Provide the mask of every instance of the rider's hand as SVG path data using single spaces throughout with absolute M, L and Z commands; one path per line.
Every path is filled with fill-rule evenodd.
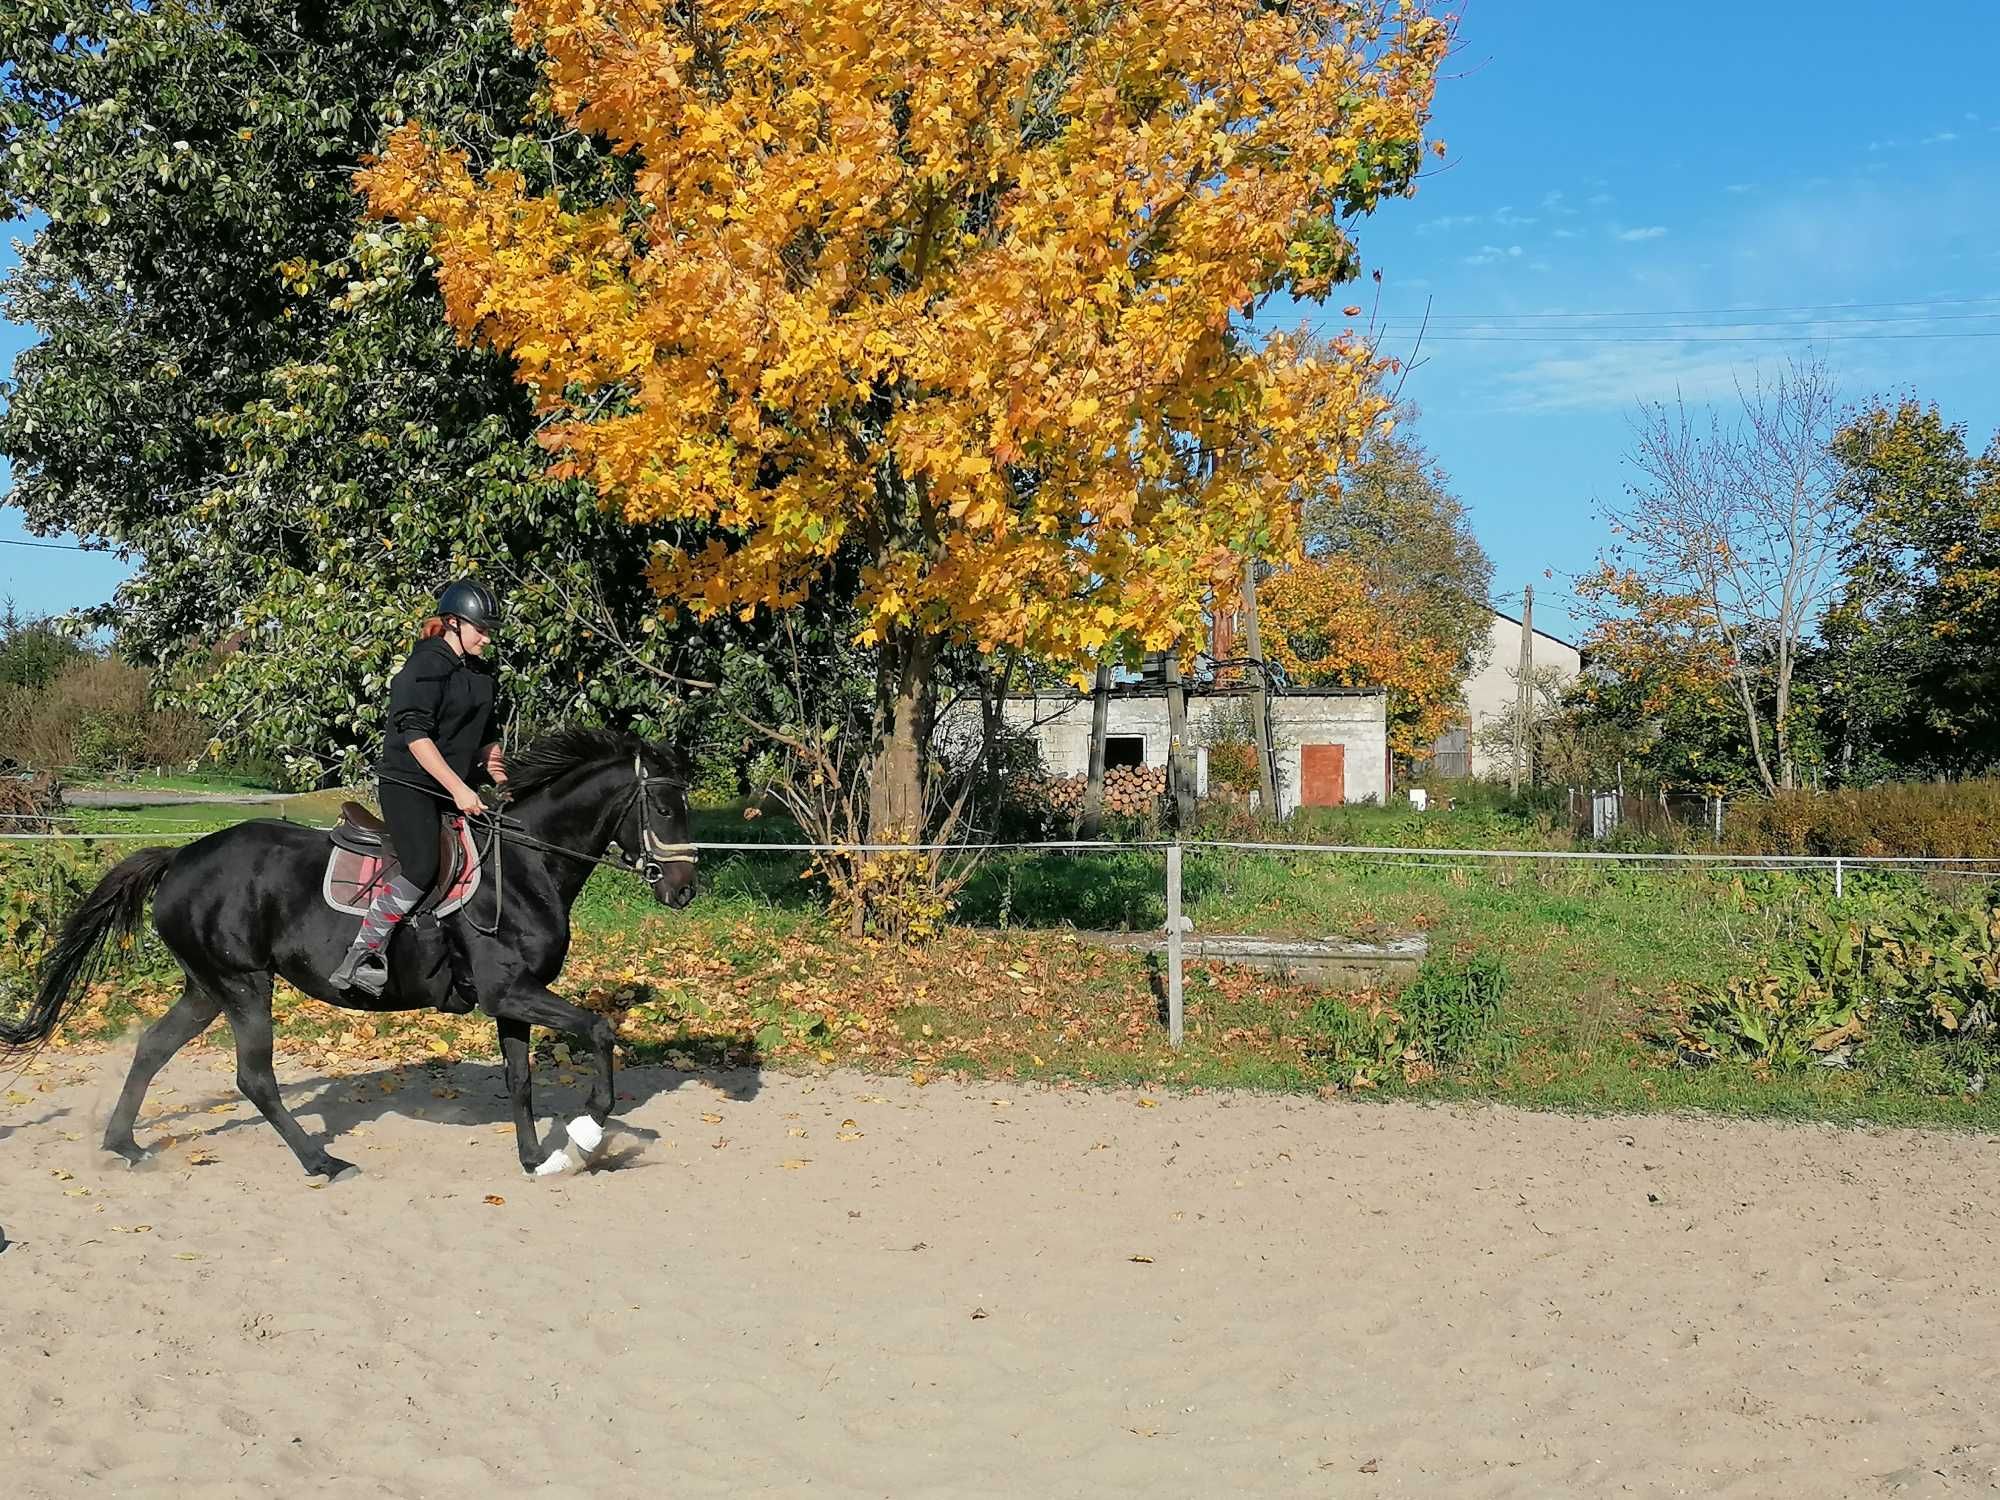
M 477 792 L 467 785 L 461 782 L 452 795 L 458 811 L 463 814 L 473 816 L 485 814 L 488 810 L 484 801 Z

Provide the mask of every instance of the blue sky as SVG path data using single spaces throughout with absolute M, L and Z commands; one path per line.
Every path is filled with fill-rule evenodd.
M 1582 0 L 1467 0 L 1458 55 L 1439 92 L 1436 130 L 1452 148 L 1411 201 L 1389 203 L 1359 230 L 1366 265 L 1383 270 L 1379 320 L 1389 350 L 1408 350 L 1428 298 L 1432 327 L 1404 391 L 1423 407 L 1422 434 L 1447 469 L 1497 567 L 1496 590 L 1511 598 L 1535 583 L 1538 626 L 1568 630 L 1569 578 L 1590 565 L 1605 537 L 1595 502 L 1620 495 L 1633 404 L 1643 399 L 1733 400 L 1734 382 L 1810 346 L 1827 356 L 1852 399 L 1911 391 L 1936 401 L 1982 445 L 2000 420 L 2000 338 L 2000 312 L 2000 98 L 1990 74 L 2000 50 L 2000 2 L 1939 0 L 1916 27 L 1863 0 L 1785 0 L 1634 6 Z M 125 570 L 108 557 L 0 546 L 0 594 L 49 611 L 105 599 Z M 0 328 L 0 353 L 9 357 L 31 335 Z M 18 513 L 0 510 L 0 538 L 22 537 Z

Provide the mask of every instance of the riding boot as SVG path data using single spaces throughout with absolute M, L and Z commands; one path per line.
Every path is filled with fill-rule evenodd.
M 329 978 L 336 988 L 356 990 L 378 998 L 383 993 L 388 977 L 386 947 L 398 923 L 422 900 L 423 891 L 398 875 L 379 888 L 343 960 Z

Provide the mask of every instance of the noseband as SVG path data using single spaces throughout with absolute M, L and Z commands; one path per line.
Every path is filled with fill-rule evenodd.
M 651 776 L 645 771 L 640 753 L 634 752 L 635 785 L 627 803 L 628 809 L 636 803 L 641 837 L 641 852 L 636 858 L 621 848 L 623 867 L 635 872 L 650 885 L 662 880 L 669 865 L 696 865 L 698 861 L 696 846 L 692 843 L 666 843 L 655 835 L 647 816 L 650 806 L 649 792 L 652 785 L 674 786 L 679 784 L 668 778 Z

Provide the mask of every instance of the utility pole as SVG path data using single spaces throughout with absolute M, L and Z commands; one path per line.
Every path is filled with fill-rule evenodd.
M 1528 721 L 1532 703 L 1533 639 L 1532 615 L 1533 595 L 1532 585 L 1524 586 L 1517 692 L 1517 707 L 1513 767 L 1509 790 L 1515 794 L 1519 792 L 1528 753 Z
M 1105 783 L 1108 710 L 1112 674 L 1109 662 L 1101 658 L 1096 669 L 1093 697 L 1091 730 L 1088 753 L 1087 780 L 1080 834 L 1084 838 L 1096 838 L 1100 832 Z
M 1180 668 L 1177 650 L 1170 647 L 1163 655 L 1163 672 L 1167 701 L 1170 732 L 1168 778 L 1175 830 L 1184 833 L 1192 827 L 1195 813 L 1195 777 L 1189 737 L 1186 691 Z
M 1279 815 L 1275 766 L 1273 760 L 1270 721 L 1268 680 L 1260 641 L 1256 586 L 1257 561 L 1246 557 L 1242 583 L 1244 647 L 1252 663 L 1252 726 L 1257 742 L 1260 800 L 1265 818 L 1276 819 Z

